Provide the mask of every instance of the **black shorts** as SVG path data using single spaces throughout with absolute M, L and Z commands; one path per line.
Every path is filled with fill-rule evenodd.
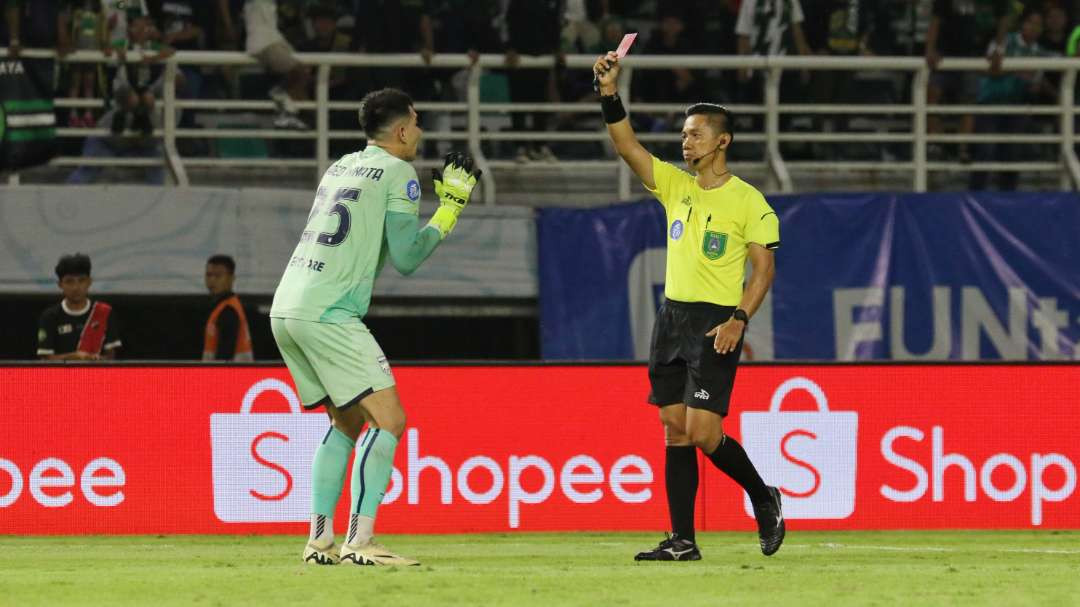
M 705 303 L 689 303 L 667 300 L 660 309 L 653 329 L 649 363 L 649 375 L 651 390 L 648 402 L 660 406 L 681 403 L 693 408 L 704 409 L 726 416 L 743 343 L 741 338 L 733 352 L 723 355 L 716 353 L 714 346 L 714 336 L 705 336 L 708 331 L 729 319 L 736 308 Z

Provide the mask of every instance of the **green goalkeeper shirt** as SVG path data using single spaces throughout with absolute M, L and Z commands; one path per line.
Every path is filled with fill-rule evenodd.
M 392 155 L 376 145 L 369 144 L 365 150 L 344 156 L 328 169 L 320 182 L 308 220 L 275 293 L 270 316 L 338 324 L 360 322 L 368 310 L 375 280 L 388 257 L 402 274 L 411 273 L 440 243 L 440 233 L 433 227 L 418 229 L 420 185 L 415 169 L 407 162 Z

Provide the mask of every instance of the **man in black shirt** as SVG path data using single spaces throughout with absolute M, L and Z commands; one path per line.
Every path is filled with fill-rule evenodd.
M 55 269 L 60 287 L 64 296 L 61 302 L 46 309 L 40 317 L 39 323 L 37 355 L 44 360 L 91 360 L 114 359 L 121 342 L 117 329 L 116 320 L 110 306 L 103 302 L 93 302 L 88 297 L 88 291 L 92 283 L 90 276 L 91 264 L 88 255 L 78 253 L 61 257 Z

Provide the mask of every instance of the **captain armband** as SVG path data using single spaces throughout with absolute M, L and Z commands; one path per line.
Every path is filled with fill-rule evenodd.
M 601 95 L 600 100 L 602 113 L 605 123 L 612 124 L 619 122 L 627 117 L 626 112 L 618 93 L 611 95 Z

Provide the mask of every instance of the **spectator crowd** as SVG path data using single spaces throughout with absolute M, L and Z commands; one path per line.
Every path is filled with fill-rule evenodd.
M 1036 71 L 1001 71 L 1004 57 L 1077 56 L 1080 43 L 1080 0 L 517 0 L 2 0 L 4 20 L 0 41 L 14 57 L 24 48 L 55 48 L 61 58 L 76 50 L 101 50 L 109 60 L 102 64 L 26 59 L 24 63 L 37 82 L 58 97 L 106 100 L 103 108 L 72 107 L 57 116 L 67 127 L 100 128 L 80 143 L 83 156 L 160 155 L 162 147 L 153 134 L 162 121 L 157 102 L 162 93 L 163 61 L 177 50 L 235 50 L 253 55 L 261 67 L 255 72 L 218 67 L 182 66 L 177 90 L 182 97 L 208 99 L 272 97 L 277 109 L 272 125 L 284 129 L 308 129 L 308 121 L 295 105 L 313 96 L 311 70 L 296 60 L 295 53 L 417 53 L 428 66 L 436 54 L 503 53 L 506 68 L 485 94 L 498 100 L 500 82 L 507 102 L 595 101 L 591 72 L 565 69 L 565 54 L 598 55 L 616 47 L 626 31 L 641 32 L 637 52 L 655 55 L 921 56 L 932 70 L 946 57 L 984 58 L 987 66 L 979 72 L 933 71 L 928 92 L 929 103 L 1031 104 L 1056 102 L 1060 78 Z M 45 358 L 111 359 L 122 347 L 109 305 L 89 299 L 90 259 L 82 254 L 62 257 L 55 271 L 64 299 L 41 316 L 38 354 Z M 633 101 L 682 104 L 703 99 L 721 103 L 761 103 L 763 73 L 747 70 L 673 68 L 634 79 Z M 390 85 L 405 89 L 419 102 L 463 99 L 462 72 L 431 67 L 420 69 L 333 68 L 329 80 L 331 100 L 356 100 L 372 89 Z M 250 360 L 252 348 L 244 310 L 232 290 L 235 262 L 220 254 L 207 261 L 206 282 L 215 306 L 205 328 L 204 359 Z M 873 87 L 858 71 L 788 71 L 781 85 L 781 101 L 831 103 L 892 103 L 910 96 L 910 82 L 895 80 Z M 1026 114 L 960 115 L 948 125 L 941 114 L 929 116 L 929 133 L 1027 133 L 1040 128 L 1039 118 Z M 1022 149 L 1018 145 L 958 143 L 949 148 L 931 144 L 930 159 L 1014 161 Z M 524 164 L 597 153 L 579 144 L 552 145 L 533 137 L 499 151 Z M 596 116 L 513 111 L 508 122 L 515 132 L 569 129 Z M 857 130 L 865 116 L 786 117 L 782 129 L 816 131 Z M 784 156 L 823 158 L 857 157 L 858 147 L 819 143 L 813 147 L 788 146 Z M 1017 188 L 1018 173 L 972 171 L 968 188 L 981 191 L 994 184 L 1005 191 Z M 669 132 L 678 128 L 679 114 L 641 113 L 633 118 L 642 131 Z M 517 69 L 524 56 L 553 56 L 549 69 Z M 355 129 L 354 113 L 333 113 L 331 128 Z M 68 181 L 93 182 L 100 168 L 79 167 Z M 760 117 L 738 116 L 735 131 L 760 129 Z M 448 129 L 445 115 L 425 114 L 424 127 Z M 163 182 L 161 169 L 149 169 L 147 181 Z M 349 152 L 356 142 L 340 142 L 338 153 Z M 194 127 L 197 120 L 187 114 L 180 125 Z
M 183 66 L 179 90 L 181 97 L 213 99 L 272 97 L 276 105 L 275 128 L 308 129 L 310 121 L 295 104 L 313 97 L 312 71 L 297 61 L 294 52 L 417 53 L 428 63 L 439 53 L 504 53 L 506 70 L 484 89 L 488 98 L 519 102 L 587 101 L 595 98 L 588 70 L 567 70 L 561 58 L 570 53 L 598 54 L 615 47 L 625 31 L 641 32 L 636 52 L 663 55 L 706 55 L 923 56 L 931 69 L 948 57 L 984 57 L 987 63 L 982 73 L 934 71 L 929 91 L 929 103 L 1045 103 L 1056 99 L 1058 79 L 1039 72 L 1000 72 L 1003 56 L 1074 56 L 1080 39 L 1080 0 L 538 0 L 4 0 L 6 27 L 0 30 L 0 41 L 14 54 L 21 48 L 55 47 L 61 56 L 78 49 L 102 49 L 111 59 L 104 65 L 62 62 L 42 76 L 58 97 L 107 99 L 104 109 L 72 108 L 58 117 L 71 127 L 108 126 L 111 137 L 94 136 L 84 143 L 83 155 L 160 153 L 152 135 L 161 118 L 152 110 L 161 94 L 161 61 L 176 50 L 235 50 L 250 53 L 262 67 L 258 73 L 230 68 Z M 633 97 L 636 101 L 683 104 L 704 99 L 721 103 L 761 102 L 761 72 L 677 68 L 634 79 Z M 355 100 L 381 86 L 403 87 L 418 101 L 462 100 L 465 82 L 460 72 L 432 67 L 424 69 L 334 68 L 330 80 L 330 100 Z M 895 102 L 907 98 L 909 81 L 869 87 L 864 75 L 850 71 L 785 72 L 781 100 L 836 103 Z M 1032 127 L 1031 116 L 968 116 L 948 124 L 939 116 L 930 116 L 929 130 L 1021 132 Z M 595 154 L 579 144 L 549 145 L 533 136 L 497 151 L 524 163 Z M 960 144 L 948 149 L 932 144 L 930 159 L 1011 159 L 1016 147 Z M 582 116 L 534 112 L 512 112 L 508 124 L 517 132 L 569 127 Z M 858 116 L 786 118 L 783 129 L 824 131 L 859 129 Z M 854 146 L 825 145 L 787 149 L 786 154 L 831 158 L 859 152 Z M 676 116 L 635 115 L 638 128 L 659 132 L 672 130 Z M 523 56 L 555 56 L 549 69 L 514 69 Z M 331 129 L 355 129 L 355 114 L 331 113 Z M 446 115 L 424 115 L 424 128 L 449 129 Z M 760 128 L 760 118 L 742 116 L 735 124 L 742 131 Z M 93 181 L 94 172 L 86 166 L 72 175 L 73 182 Z M 987 187 L 987 173 L 972 176 L 971 187 Z M 345 152 L 356 143 L 339 141 L 332 153 Z M 1015 188 L 1015 179 L 1005 176 L 998 185 Z M 181 126 L 195 126 L 195 117 L 183 116 Z M 147 179 L 163 180 L 160 171 Z M 137 52 L 146 59 L 129 60 Z

